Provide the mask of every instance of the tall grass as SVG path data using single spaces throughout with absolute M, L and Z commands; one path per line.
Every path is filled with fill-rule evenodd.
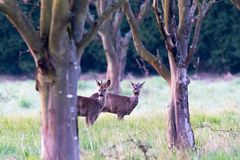
M 79 118 L 79 128 L 81 155 L 86 159 L 138 159 L 140 160 L 149 157 L 149 159 L 178 159 L 178 153 L 173 153 L 168 150 L 166 139 L 166 127 L 167 123 L 166 112 L 169 96 L 169 89 L 166 83 L 160 78 L 155 77 L 144 79 L 134 80 L 140 82 L 145 80 L 146 82 L 140 94 L 140 101 L 137 107 L 131 115 L 126 117 L 124 121 L 118 121 L 116 115 L 106 114 L 102 114 L 98 119 L 93 127 L 87 128 L 83 118 Z M 240 159 L 240 99 L 238 98 L 240 87 L 240 78 L 235 78 L 230 81 L 223 81 L 221 80 L 213 82 L 193 80 L 189 87 L 189 97 L 191 116 L 191 122 L 195 135 L 197 150 L 186 158 L 195 159 L 208 159 L 212 160 L 225 159 Z M 39 98 L 37 93 L 34 89 L 34 82 L 29 80 L 27 81 L 16 81 L 12 82 L 4 81 L 0 82 L 0 159 L 39 159 L 40 151 L 40 145 Z M 96 85 L 94 81 L 80 81 L 78 87 L 78 94 L 88 96 L 96 91 Z M 121 85 L 123 89 L 122 94 L 127 95 L 131 95 L 131 89 L 128 81 L 123 81 Z M 143 149 L 148 150 L 143 153 Z

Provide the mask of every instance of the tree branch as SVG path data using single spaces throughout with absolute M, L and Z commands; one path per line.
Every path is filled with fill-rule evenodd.
M 69 0 L 69 10 L 72 11 L 75 5 L 76 1 L 77 0 Z
M 230 128 L 229 130 L 225 129 L 216 129 L 207 124 L 204 124 L 200 123 L 200 125 L 194 128 L 197 129 L 207 128 L 214 132 L 222 132 L 231 133 L 235 135 L 239 135 L 240 131 L 238 130 L 234 130 Z
M 158 4 L 158 2 L 157 0 L 153 0 L 153 4 L 152 5 L 157 22 L 157 25 L 160 32 L 165 43 L 166 48 L 171 52 L 168 52 L 169 56 L 169 58 L 173 59 L 175 61 L 177 53 L 176 38 L 176 33 L 175 29 L 171 29 L 172 35 L 170 35 L 166 29 L 165 25 L 166 21 L 164 23 L 164 21 L 163 17 L 162 12 Z M 173 23 L 172 26 L 175 27 L 175 22 L 171 22 Z M 168 25 L 170 25 L 169 23 Z
M 15 27 L 18 31 L 26 43 L 35 61 L 35 64 L 41 57 L 41 52 L 42 44 L 40 38 L 37 33 L 37 32 L 32 24 L 26 16 L 18 6 L 15 0 L 10 0 L 12 1 L 6 0 L 0 0 L 0 11 L 1 11 L 6 15 L 9 20 Z
M 52 3 L 52 14 L 50 27 L 49 40 L 49 46 L 50 52 L 52 55 L 65 53 L 61 49 L 65 47 L 60 47 L 64 45 L 65 45 L 67 38 L 67 34 L 66 29 L 68 24 L 69 24 L 71 16 L 72 16 L 68 9 L 69 9 L 69 4 L 67 0 L 53 0 Z M 57 56 L 56 56 L 54 57 L 59 57 Z
M 74 0 L 76 1 L 72 10 L 72 11 L 74 15 L 73 19 L 74 19 L 72 23 L 73 37 L 76 44 L 79 43 L 79 42 L 82 38 L 83 37 L 84 27 L 86 20 L 88 12 L 88 0 L 84 0 L 78 1 Z
M 40 37 L 45 40 L 49 36 L 50 28 L 52 13 L 51 15 L 52 9 L 52 0 L 41 0 L 41 5 L 40 22 Z M 43 42 L 46 43 L 48 42 Z
M 231 0 L 232 3 L 239 9 L 240 9 L 240 0 Z
M 202 8 L 200 4 L 199 0 L 194 0 L 193 5 L 197 6 L 198 11 L 198 15 L 196 24 L 194 33 L 192 42 L 188 50 L 188 55 L 185 61 L 185 66 L 188 66 L 190 63 L 194 53 L 195 53 L 197 45 L 199 38 L 199 36 L 200 32 L 203 19 L 203 13 Z
M 205 17 L 211 7 L 216 3 L 220 2 L 222 0 L 209 0 L 209 2 L 208 2 L 205 0 L 203 0 L 201 5 L 202 9 L 203 17 Z
M 211 7 L 218 1 L 214 0 L 207 2 L 205 1 L 207 0 L 202 1 L 202 4 L 200 4 L 199 0 L 194 0 L 193 4 L 191 8 L 191 12 L 195 11 L 194 7 L 195 8 L 197 8 L 198 12 L 197 18 L 196 16 L 195 18 L 191 17 L 192 21 L 193 24 L 196 19 L 196 24 L 195 28 L 192 42 L 188 50 L 188 54 L 185 61 L 185 66 L 188 66 L 190 63 L 192 58 L 196 51 L 197 46 L 199 38 L 201 27 L 203 20 L 206 16 L 206 15 Z M 194 13 L 191 13 L 191 16 L 194 16 Z
M 132 32 L 133 40 L 134 44 L 138 54 L 146 61 L 152 65 L 158 73 L 160 75 L 167 81 L 170 86 L 170 79 L 171 79 L 169 70 L 168 70 L 162 62 L 155 56 L 148 51 L 144 46 L 141 41 L 141 39 L 138 30 L 138 26 L 136 22 L 136 20 L 131 9 L 129 2 L 128 2 L 124 4 L 124 12 L 126 16 Z
M 150 0 L 145 0 L 144 3 L 141 4 L 139 14 L 138 12 L 137 19 L 136 20 L 138 24 L 142 23 L 143 20 L 149 12 L 150 10 Z
M 162 0 L 163 2 L 162 7 L 164 11 L 164 22 L 166 31 L 169 33 L 173 42 L 174 44 L 176 40 L 176 24 L 175 19 L 176 15 L 175 17 L 176 0 Z
M 191 12 L 191 0 L 179 0 L 178 3 L 179 20 L 177 33 L 177 37 L 180 44 L 180 48 L 182 56 L 179 57 L 183 57 L 179 59 L 182 65 L 183 64 L 184 66 L 184 61 L 187 56 L 188 52 L 189 51 L 187 51 L 190 38 L 192 28 L 191 25 L 192 25 L 191 20 L 191 16 L 190 18 Z
M 164 20 L 160 9 L 158 5 L 158 0 L 153 0 L 153 4 L 152 5 L 156 19 L 157 20 L 158 28 L 162 36 L 164 41 L 165 41 L 165 44 L 169 46 L 171 48 L 175 47 L 174 46 L 173 42 L 172 41 L 171 36 L 165 29 L 164 24 Z
M 95 21 L 93 26 L 92 27 L 91 31 L 90 31 L 85 35 L 81 41 L 77 43 L 77 45 L 78 51 L 82 51 L 91 41 L 96 35 L 100 27 L 103 23 L 105 19 L 111 15 L 111 13 L 120 8 L 125 1 L 126 3 L 126 0 L 119 0 L 119 1 L 114 3 L 102 13 L 102 15 L 96 20 L 98 21 Z M 78 58 L 79 57 L 81 57 L 82 53 L 83 52 L 79 52 Z
M 143 21 L 143 20 L 147 15 L 149 13 L 150 7 L 150 0 L 145 0 L 145 2 L 141 4 L 140 9 L 140 10 L 137 16 L 136 22 L 140 27 L 140 25 Z M 121 39 L 122 44 L 125 46 L 127 45 L 132 37 L 131 30 L 129 32 L 125 33 L 125 34 Z
M 119 10 L 120 11 L 116 11 L 113 17 L 113 32 L 112 30 L 114 36 L 117 32 L 123 19 L 123 13 Z
M 89 12 L 88 11 L 86 19 L 86 23 L 88 23 L 91 27 L 93 25 L 94 21 L 94 15 Z

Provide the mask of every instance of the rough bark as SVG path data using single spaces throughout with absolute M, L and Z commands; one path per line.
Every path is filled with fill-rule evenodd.
M 99 29 L 99 34 L 101 38 L 107 61 L 107 65 L 106 78 L 111 80 L 112 83 L 111 84 L 108 90 L 112 93 L 119 93 L 120 89 L 120 77 L 119 62 L 117 50 L 116 51 L 115 38 L 116 38 L 112 29 L 113 27 L 113 23 L 112 18 L 109 17 L 103 24 L 100 30 Z M 113 1 L 110 1 L 98 0 L 97 4 L 98 14 L 102 14 L 107 7 L 113 3 Z
M 111 80 L 111 85 L 109 89 L 109 92 L 115 93 L 119 93 L 120 89 L 120 72 L 119 68 L 120 62 L 118 60 L 118 56 L 113 46 L 112 40 L 110 36 L 112 36 L 109 34 L 103 34 L 105 35 L 100 37 L 102 37 L 102 41 L 106 56 L 107 60 L 108 63 L 107 68 L 106 78 Z
M 125 3 L 124 10 L 126 16 L 132 32 L 134 45 L 139 55 L 145 60 L 153 66 L 160 76 L 162 76 L 168 83 L 171 89 L 171 100 L 168 109 L 168 133 L 169 147 L 181 150 L 193 149 L 195 145 L 194 134 L 191 127 L 190 120 L 188 100 L 188 85 L 190 81 L 187 75 L 187 68 L 191 60 L 194 53 L 195 53 L 201 26 L 203 19 L 210 8 L 217 0 L 208 1 L 204 0 L 203 1 L 193 0 L 179 0 L 176 4 L 176 0 L 162 0 L 162 7 L 158 6 L 158 0 L 153 0 L 153 8 L 156 18 L 159 30 L 165 43 L 169 61 L 170 71 L 163 65 L 161 61 L 156 61 L 154 56 L 148 51 L 142 43 L 138 31 L 138 26 L 136 25 L 135 18 L 131 10 L 129 2 Z M 190 45 L 190 38 L 193 28 L 194 28 L 193 39 Z M 176 20 L 176 14 L 178 14 L 177 16 L 179 20 Z M 162 12 L 161 7 L 164 11 Z
M 120 29 L 120 25 L 122 22 L 123 18 L 123 14 L 121 10 L 118 10 L 112 14 L 112 16 L 107 19 L 101 28 L 99 32 L 99 34 L 102 40 L 104 48 L 108 66 L 107 67 L 107 73 L 106 75 L 107 79 L 111 79 L 112 84 L 111 85 L 109 89 L 110 93 L 119 93 L 120 89 L 120 81 L 124 78 L 124 74 L 126 63 L 127 50 L 128 48 L 129 42 L 132 37 L 130 31 L 123 34 Z M 149 10 L 150 2 L 149 0 L 145 0 L 145 2 L 141 4 L 137 19 L 137 23 L 140 24 L 148 12 Z M 97 3 L 98 14 L 100 14 L 110 5 L 114 2 L 114 0 L 106 1 L 102 0 L 98 0 Z
M 126 16 L 129 24 L 131 28 L 131 31 L 133 38 L 134 45 L 140 57 L 144 59 L 146 61 L 153 66 L 153 67 L 157 72 L 160 75 L 170 84 L 170 73 L 168 68 L 163 64 L 161 60 L 149 51 L 146 49 L 141 40 L 141 38 L 138 30 L 138 26 L 136 22 L 136 20 L 131 9 L 129 2 L 124 4 L 124 9 L 123 9 Z
M 174 148 L 181 150 L 191 149 L 194 148 L 195 144 L 194 134 L 192 128 L 191 128 L 189 111 L 188 98 L 188 85 L 190 81 L 189 80 L 187 74 L 187 68 L 183 68 L 175 66 L 173 66 L 174 68 L 172 73 L 171 82 L 171 99 L 170 103 L 168 107 L 168 134 L 169 148 L 173 149 Z
M 77 108 L 76 110 L 77 84 L 80 70 L 79 66 L 80 60 L 83 50 L 90 42 L 95 35 L 100 26 L 108 16 L 122 5 L 125 0 L 120 0 L 108 8 L 99 18 L 91 31 L 84 37 L 83 33 L 87 9 L 88 5 L 87 0 L 82 1 L 50 0 L 41 0 L 40 31 L 37 32 L 29 19 L 27 18 L 19 7 L 16 0 L 0 0 L 0 11 L 4 13 L 8 18 L 10 22 L 14 25 L 26 43 L 36 63 L 37 72 L 36 77 L 36 88 L 39 92 L 41 99 L 41 158 L 45 160 L 62 159 L 69 159 L 74 160 L 79 159 L 79 141 L 77 131 Z
M 74 50 L 69 50 L 64 54 L 69 55 L 76 55 L 74 56 L 66 56 L 64 60 L 59 61 L 53 65 L 55 69 L 56 68 L 52 74 L 52 81 L 45 81 L 46 76 L 39 70 L 38 76 L 39 86 L 38 86 L 41 99 L 42 103 L 41 112 L 41 143 L 42 147 L 41 155 L 42 159 L 50 160 L 55 159 L 79 159 L 79 141 L 76 128 L 77 124 L 76 98 L 77 90 L 77 83 L 79 75 L 79 69 L 77 61 L 76 53 L 76 49 Z M 52 60 L 51 63 L 52 63 L 56 60 Z
M 77 44 L 77 46 L 78 50 L 82 51 L 91 41 L 94 38 L 98 31 L 101 26 L 105 20 L 107 18 L 115 11 L 119 9 L 122 5 L 122 4 L 126 2 L 128 0 L 118 0 L 118 1 L 109 6 L 99 17 L 93 24 L 92 29 L 91 27 L 91 31 L 90 31 L 85 35 L 83 37 Z M 79 52 L 79 57 L 81 57 L 82 53 L 83 52 Z

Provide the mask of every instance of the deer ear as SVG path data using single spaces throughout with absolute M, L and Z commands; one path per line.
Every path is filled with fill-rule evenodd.
M 142 89 L 144 82 L 145 84 L 145 81 L 139 85 Z
M 96 80 L 97 85 L 100 86 L 101 86 L 101 83 L 100 82 Z
M 134 86 L 134 83 L 130 81 L 131 86 Z
M 108 81 L 107 79 L 106 86 L 107 87 L 109 87 L 111 83 L 110 78 Z

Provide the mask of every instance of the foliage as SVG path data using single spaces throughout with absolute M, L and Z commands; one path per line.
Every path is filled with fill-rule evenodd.
M 30 55 L 26 45 L 21 37 L 14 27 L 10 23 L 4 15 L 0 12 L 0 23 L 1 21 L 0 30 L 0 62 L 1 60 L 0 73 L 3 74 L 12 74 L 16 75 L 27 74 L 33 74 L 34 72 L 34 66 L 35 66 L 32 58 Z M 28 18 L 31 18 L 35 27 L 38 28 L 39 24 L 38 20 L 39 16 L 39 11 L 38 0 L 31 0 L 26 4 L 21 3 L 23 2 L 19 2 L 24 12 Z
M 97 40 L 93 41 L 85 50 L 83 56 L 81 60 L 82 72 L 87 72 L 91 71 L 98 72 L 105 72 L 106 70 L 106 65 L 107 67 L 105 55 L 103 49 L 103 47 L 101 43 L 100 39 Z
M 1 73 L 10 74 L 20 74 L 21 72 L 20 63 L 21 65 L 20 56 L 21 51 L 23 54 L 27 49 L 27 48 L 24 43 L 20 36 L 13 27 L 1 13 L 0 14 L 0 19 L 1 23 L 0 30 L 0 34 L 1 38 L 0 39 L 0 58 L 1 62 L 0 71 Z
M 209 14 L 204 21 L 200 36 L 200 41 L 198 49 L 193 61 L 191 68 L 194 72 L 198 57 L 199 57 L 200 61 L 199 69 L 198 70 L 206 72 L 213 72 L 217 73 L 230 72 L 235 73 L 239 72 L 240 64 L 240 34 L 239 30 L 240 26 L 240 11 L 227 0 L 225 0 L 218 3 L 210 10 Z M 0 70 L 0 74 L 34 74 L 34 63 L 27 50 L 27 48 L 22 39 L 12 26 L 0 12 L 0 15 L 0 59 L 1 63 Z M 168 62 L 166 56 L 165 46 L 157 29 L 155 19 L 152 12 L 151 12 L 144 21 L 140 28 L 143 41 L 149 50 L 156 54 L 158 49 L 166 65 Z M 106 61 L 100 39 L 98 37 L 84 52 L 81 64 L 82 70 L 84 72 L 92 71 L 103 72 L 106 70 Z M 136 62 L 137 55 L 133 45 L 131 42 L 128 52 L 126 71 L 135 73 L 142 74 Z M 31 15 L 35 27 L 38 28 L 39 6 L 36 6 Z M 33 7 L 33 2 L 37 2 L 37 0 L 32 0 L 26 5 L 21 5 L 28 16 Z M 129 29 L 127 22 L 124 20 L 121 26 L 122 34 L 126 33 Z M 150 71 L 154 73 L 154 70 L 147 64 Z M 135 3 L 132 3 L 134 7 L 134 10 L 136 8 Z
M 240 26 L 240 18 L 239 20 L 240 12 L 228 1 L 225 0 L 218 3 L 210 10 L 209 14 L 205 20 L 202 28 L 201 35 L 198 52 L 196 56 L 200 58 L 200 64 L 199 66 L 201 71 L 207 71 L 220 73 L 223 72 L 230 72 L 234 73 L 239 72 L 240 64 L 240 34 L 239 30 Z

